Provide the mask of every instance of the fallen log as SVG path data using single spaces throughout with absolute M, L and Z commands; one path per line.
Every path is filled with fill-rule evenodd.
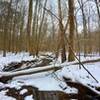
M 31 97 L 35 100 L 69 100 L 77 97 L 77 94 L 68 94 L 64 92 L 60 91 L 40 91 L 37 87 L 29 86 L 31 85 L 27 86 L 25 85 L 23 86 L 19 89 L 7 87 L 1 90 L 2 91 L 7 90 L 6 95 L 9 96 L 10 96 L 18 100 L 25 100 L 25 97 L 31 95 L 33 96 Z M 24 90 L 26 92 L 21 92 Z
M 55 66 L 57 67 L 51 66 L 44 66 L 46 67 L 41 67 L 28 69 L 14 72 L 0 72 L 0 81 L 5 83 L 6 82 L 9 80 L 10 80 L 14 77 L 18 76 L 27 75 L 39 73 L 48 72 L 46 73 L 50 72 L 54 72 L 61 69 L 61 67 Z
M 91 88 L 91 87 L 84 85 L 81 83 L 77 82 L 67 81 L 66 77 L 63 77 L 65 82 L 67 82 L 65 83 L 71 87 L 75 87 L 74 88 L 78 89 L 78 98 L 76 99 L 81 100 L 100 100 L 100 94 L 96 91 Z M 96 99 L 93 99 L 94 98 Z
M 77 98 L 77 94 L 69 94 L 71 93 L 68 94 L 64 92 L 60 91 L 39 91 L 39 95 L 38 96 L 39 100 L 70 100 L 76 98 Z
M 94 59 L 92 60 L 82 61 L 83 64 L 91 63 L 100 62 L 100 59 Z M 71 64 L 73 65 L 76 65 L 81 63 L 77 62 L 75 63 Z

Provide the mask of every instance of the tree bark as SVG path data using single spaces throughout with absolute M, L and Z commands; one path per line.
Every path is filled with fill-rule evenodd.
M 30 41 L 31 43 L 30 39 L 32 27 L 32 14 L 33 4 L 33 0 L 29 0 L 29 7 L 28 16 L 27 29 L 27 36 L 26 34 L 27 38 L 26 36 L 27 44 L 27 51 L 31 52 L 29 51 L 31 51 L 30 48 Z
M 61 59 L 62 63 L 66 61 L 66 53 L 65 42 L 64 38 L 65 34 L 64 27 L 62 23 L 62 19 L 61 6 L 61 0 L 58 0 L 58 7 L 59 21 L 59 32 L 60 36 L 59 34 L 60 38 L 60 42 L 61 52 Z
M 72 50 L 74 49 L 74 29 L 75 29 L 75 25 L 74 25 L 74 0 L 68 0 L 68 5 L 69 5 L 69 45 L 70 45 L 69 50 L 68 52 L 70 53 L 68 54 L 68 61 L 70 62 L 70 61 L 74 61 L 75 59 Z M 72 47 L 72 50 L 71 50 Z M 71 47 L 71 48 L 70 48 Z

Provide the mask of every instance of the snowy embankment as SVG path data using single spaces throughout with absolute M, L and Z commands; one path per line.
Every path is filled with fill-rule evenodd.
M 44 73 L 38 74 L 25 75 L 21 76 L 15 77 L 7 84 L 0 83 L 0 87 L 9 87 L 7 86 L 12 87 L 19 88 L 23 85 L 31 85 L 39 88 L 39 90 L 58 90 L 69 93 L 76 92 L 77 92 L 77 90 L 73 88 L 71 88 L 65 84 L 65 82 L 63 80 L 63 76 L 67 77 L 73 80 L 74 81 L 82 83 L 89 86 L 94 86 L 92 87 L 99 86 L 100 88 L 100 62 L 97 62 L 85 64 L 84 65 L 92 74 L 99 82 L 99 83 L 96 82 L 82 67 L 82 65 L 80 70 L 79 65 L 71 65 L 76 62 L 78 61 L 75 61 L 70 63 L 66 62 L 62 64 L 61 65 L 60 61 L 54 61 L 51 66 L 48 67 L 56 66 L 60 66 L 63 68 L 55 73 L 56 74 L 50 74 L 48 71 L 48 74 L 42 74 Z M 20 53 L 16 55 L 14 54 L 8 54 L 7 57 L 1 57 L 0 62 L 0 68 L 2 71 L 2 67 L 3 69 L 4 65 L 6 65 L 11 62 L 17 61 L 19 62 L 23 60 L 32 60 L 36 58 L 34 58 L 27 53 Z M 96 59 L 100 59 L 100 57 L 96 57 L 97 56 L 93 57 L 85 57 L 87 58 L 81 57 L 81 61 L 91 60 Z M 3 98 L 3 94 L 5 99 L 5 95 L 4 94 L 0 92 L 0 100 L 4 100 Z M 14 73 L 4 72 L 0 72 L 3 76 L 4 74 L 5 73 L 9 74 L 13 74 Z M 64 88 L 67 87 L 64 91 L 63 88 Z M 15 100 L 13 99 L 8 99 L 11 100 Z M 27 72 L 29 70 L 28 68 Z M 16 71 L 15 73 L 17 73 Z
M 32 57 L 34 56 L 29 56 L 29 53 L 22 52 L 24 53 L 16 53 L 18 54 L 12 53 L 8 53 L 6 57 L 2 57 L 2 53 L 0 56 L 0 72 L 4 67 L 4 66 L 12 62 L 20 62 L 24 60 L 24 61 L 36 59 Z

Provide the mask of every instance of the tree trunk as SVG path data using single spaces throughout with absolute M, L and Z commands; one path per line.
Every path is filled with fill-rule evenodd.
M 98 2 L 96 1 L 98 0 L 95 0 L 96 8 L 97 8 L 98 18 L 99 19 L 98 23 L 99 27 L 98 28 L 100 33 L 100 15 L 99 4 L 97 3 L 100 2 L 99 0 Z M 99 51 L 99 56 L 100 54 L 100 34 L 99 35 L 99 49 L 98 47 Z
M 74 20 L 74 0 L 68 0 L 69 10 L 69 26 L 70 24 L 69 29 L 69 46 L 70 44 L 69 50 L 68 61 L 74 61 L 75 59 L 72 51 L 74 48 L 74 27 L 75 29 Z M 71 47 L 71 48 L 70 49 L 70 47 Z
M 64 27 L 62 23 L 62 19 L 61 6 L 61 0 L 58 0 L 58 7 L 59 21 L 59 29 L 60 39 L 61 53 L 61 59 L 62 63 L 66 61 L 66 55 L 65 42 L 64 38 L 65 34 Z
M 27 36 L 26 34 L 27 38 L 26 36 L 27 44 L 27 51 L 29 51 L 30 53 L 31 49 L 30 51 L 31 46 L 30 48 L 30 41 L 31 43 L 30 39 L 32 26 L 32 14 L 33 4 L 33 0 L 29 0 L 29 7 L 28 16 L 27 29 Z

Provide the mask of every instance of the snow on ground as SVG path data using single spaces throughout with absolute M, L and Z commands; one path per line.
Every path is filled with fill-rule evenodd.
M 33 56 L 29 56 L 29 53 L 24 52 L 22 53 L 16 53 L 18 54 L 12 53 L 7 53 L 7 56 L 6 57 L 2 57 L 2 53 L 0 56 L 0 72 L 3 68 L 5 64 L 6 65 L 12 62 L 21 62 L 22 60 L 26 61 L 29 60 L 33 60 Z M 35 58 L 34 57 L 34 59 L 35 59 Z
M 7 91 L 4 91 L 0 92 L 0 100 L 17 100 L 13 98 L 5 95 Z M 30 100 L 31 100 L 31 99 L 30 98 Z
M 27 92 L 27 89 L 24 89 L 20 91 L 20 95 L 21 93 L 22 95 Z
M 61 63 L 57 61 L 53 63 L 54 65 L 63 67 L 62 70 L 59 71 L 54 74 L 50 74 L 48 71 L 48 73 L 44 73 L 32 75 L 21 76 L 13 78 L 13 80 L 7 84 L 0 83 L 0 87 L 4 87 L 8 86 L 12 87 L 19 88 L 23 85 L 31 85 L 39 88 L 39 90 L 57 90 L 69 93 L 76 92 L 77 92 L 77 90 L 73 88 L 68 87 L 63 81 L 62 78 L 64 76 L 71 78 L 74 81 L 80 82 L 86 85 L 91 84 L 89 85 L 96 86 L 100 86 L 100 62 L 91 63 L 85 64 L 84 65 L 92 74 L 99 82 L 98 84 L 82 67 L 81 68 L 80 70 L 79 65 L 72 65 L 73 62 L 71 63 L 66 62 L 62 64 L 59 64 Z M 0 69 L 2 69 L 4 65 L 9 63 L 13 61 L 29 60 L 34 59 L 34 58 L 27 53 L 20 53 L 16 55 L 14 54 L 8 54 L 7 57 L 1 57 L 0 62 Z M 99 56 L 95 57 L 97 56 L 93 57 L 85 57 L 87 58 L 81 57 L 82 62 L 83 61 L 96 59 L 100 59 L 100 57 Z M 6 97 L 4 93 L 0 92 L 0 100 L 5 100 Z M 26 100 L 32 100 L 32 96 L 29 96 L 24 99 Z M 6 98 L 9 100 L 15 100 L 12 98 L 8 98 L 10 99 Z M 65 90 L 61 89 L 64 88 L 67 87 L 67 89 Z M 23 92 L 27 91 L 25 90 L 21 91 Z M 74 62 L 76 62 L 75 60 Z M 56 76 L 57 74 L 57 78 Z
M 25 97 L 25 100 L 33 100 L 32 95 Z

